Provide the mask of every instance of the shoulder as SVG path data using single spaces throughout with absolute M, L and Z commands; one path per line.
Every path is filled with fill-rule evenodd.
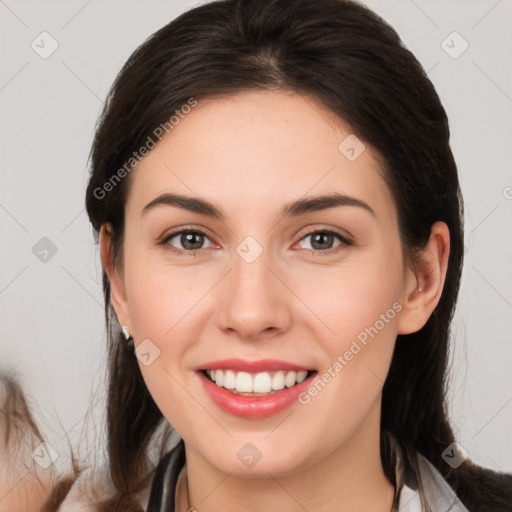
M 401 490 L 399 512 L 421 512 L 425 511 L 448 512 L 470 512 L 465 506 L 445 479 L 437 469 L 421 454 L 417 454 L 418 468 L 419 470 L 418 479 L 421 485 L 416 488 L 411 487 L 405 484 Z
M 470 512 L 439 470 L 425 457 L 409 445 L 403 442 L 391 432 L 385 431 L 382 438 L 385 458 L 394 467 L 396 494 L 394 511 L 399 512 Z
M 108 480 L 104 470 L 100 471 L 88 469 L 80 474 L 71 487 L 65 498 L 56 512 L 103 512 L 103 508 L 98 505 L 100 503 L 114 494 L 112 486 L 107 484 Z M 135 496 L 136 500 L 141 507 L 146 510 L 149 498 L 150 488 L 148 487 Z
M 58 512 L 101 512 L 97 503 L 107 496 L 107 490 L 103 484 L 102 489 L 98 489 L 97 480 L 91 470 L 86 470 L 80 474 L 71 487 L 64 500 L 58 509 Z

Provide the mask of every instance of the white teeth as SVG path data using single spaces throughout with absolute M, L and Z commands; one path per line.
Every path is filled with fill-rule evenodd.
M 215 384 L 238 393 L 250 393 L 265 394 L 291 387 L 304 381 L 308 375 L 308 371 L 301 371 L 297 372 L 293 371 L 261 372 L 254 374 L 246 372 L 236 372 L 233 370 L 207 370 L 207 373 Z
M 235 389 L 236 385 L 236 376 L 233 370 L 228 370 L 224 372 L 224 379 L 223 386 L 227 389 Z
M 272 379 L 269 374 L 265 372 L 266 373 L 259 373 L 255 375 L 253 383 L 253 392 L 260 393 L 269 393 L 272 389 Z
M 237 376 L 235 381 L 235 385 L 236 391 L 241 392 L 253 392 L 253 383 L 252 378 L 250 374 L 246 372 L 239 372 Z M 217 370 L 217 375 L 220 370 Z
M 290 372 L 288 372 L 285 378 L 285 383 L 286 387 L 292 387 L 296 382 L 296 372 L 292 371 Z
M 302 382 L 306 379 L 308 372 L 306 371 L 301 371 L 297 372 L 297 378 L 296 376 L 297 383 L 301 383 Z
M 285 375 L 283 371 L 279 371 L 273 376 L 272 381 L 272 389 L 275 390 L 280 390 L 284 388 L 285 386 Z

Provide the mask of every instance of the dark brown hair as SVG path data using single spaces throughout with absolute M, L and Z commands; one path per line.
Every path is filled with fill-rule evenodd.
M 149 37 L 130 57 L 114 81 L 98 124 L 91 152 L 91 173 L 86 196 L 86 208 L 96 236 L 104 223 L 111 223 L 114 260 L 122 266 L 124 210 L 130 178 L 117 179 L 119 172 L 160 125 L 167 123 L 171 115 L 190 100 L 251 90 L 288 90 L 313 97 L 350 125 L 353 132 L 382 155 L 384 175 L 397 206 L 402 247 L 410 265 L 429 239 L 430 227 L 438 220 L 448 224 L 452 249 L 441 299 L 425 326 L 416 333 L 398 336 L 389 373 L 383 389 L 381 429 L 390 431 L 412 451 L 421 453 L 438 469 L 470 511 L 511 510 L 512 476 L 498 473 L 476 466 L 469 459 L 453 470 L 440 455 L 455 439 L 446 408 L 447 368 L 450 327 L 458 294 L 463 262 L 463 205 L 456 166 L 449 143 L 450 135 L 447 116 L 434 87 L 416 58 L 404 47 L 396 31 L 372 11 L 355 2 L 344 0 L 221 0 L 207 3 L 187 11 Z M 154 435 L 164 418 L 146 388 L 132 350 L 127 350 L 110 302 L 110 284 L 104 271 L 103 282 L 109 353 L 108 424 L 108 449 L 110 476 L 116 493 L 102 505 L 109 511 L 140 511 L 134 495 L 150 482 L 154 468 L 148 456 L 148 447 L 157 441 Z

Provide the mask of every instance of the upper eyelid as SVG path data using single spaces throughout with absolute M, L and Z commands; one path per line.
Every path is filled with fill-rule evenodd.
M 183 233 L 184 232 L 190 232 L 199 233 L 204 235 L 208 238 L 213 241 L 211 236 L 206 232 L 205 228 L 196 228 L 190 227 L 184 226 L 186 227 L 179 228 L 175 231 L 172 231 L 167 234 L 164 234 L 161 238 L 162 241 L 166 241 L 174 237 Z
M 319 232 L 328 232 L 339 236 L 347 240 L 350 240 L 354 237 L 346 231 L 339 228 L 325 227 L 319 227 L 317 228 L 310 228 L 303 232 L 300 239 L 304 238 L 305 236 L 309 236 L 315 234 Z M 345 231 L 346 235 L 342 232 Z

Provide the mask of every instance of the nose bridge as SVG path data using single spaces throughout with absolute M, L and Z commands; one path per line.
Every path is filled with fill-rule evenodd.
M 220 299 L 220 312 L 219 319 L 221 328 L 236 330 L 243 338 L 254 338 L 261 332 L 270 328 L 284 329 L 288 317 L 286 303 L 286 297 L 280 284 L 269 268 L 272 264 L 271 251 L 253 236 L 247 236 L 236 246 L 232 256 L 232 268 Z
M 247 236 L 235 249 L 235 253 L 233 256 L 233 283 L 237 293 L 246 289 L 253 294 L 257 294 L 265 291 L 268 286 L 268 281 L 271 274 L 270 270 L 267 268 L 271 263 L 268 246 L 261 244 L 252 236 Z

